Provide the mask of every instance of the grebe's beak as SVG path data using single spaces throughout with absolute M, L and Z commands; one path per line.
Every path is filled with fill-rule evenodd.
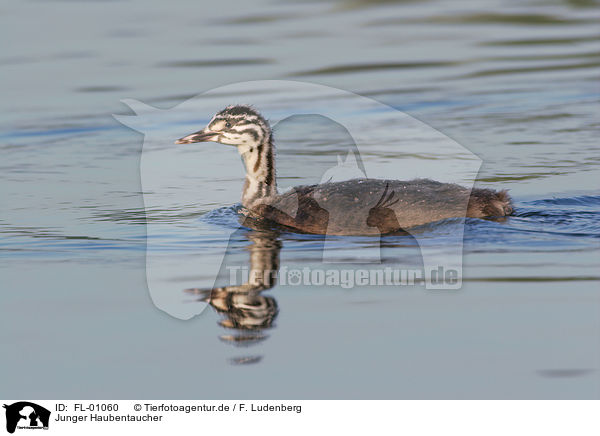
M 208 141 L 216 142 L 219 134 L 218 132 L 214 132 L 206 129 L 203 129 L 199 131 L 186 136 L 179 139 L 175 141 L 175 144 L 183 144 L 203 142 L 210 142 Z

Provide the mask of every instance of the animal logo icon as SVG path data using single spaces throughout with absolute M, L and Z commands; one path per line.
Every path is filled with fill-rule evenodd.
M 320 183 L 336 182 L 358 178 L 364 178 L 367 176 L 359 166 L 355 154 L 349 150 L 344 161 L 340 155 L 337 156 L 337 165 L 327 170 L 322 177 Z
M 400 227 L 395 212 L 390 208 L 400 200 L 394 198 L 396 193 L 392 190 L 388 195 L 389 185 L 386 184 L 384 191 L 376 205 L 370 209 L 367 219 L 367 225 L 371 227 L 377 227 L 381 234 L 386 234 L 396 230 L 397 232 Z
M 144 135 L 140 160 L 140 177 L 145 211 L 149 216 L 161 211 L 201 210 L 200 205 L 224 205 L 218 213 L 224 224 L 219 240 L 227 240 L 241 227 L 232 221 L 229 205 L 239 200 L 239 184 L 234 189 L 228 181 L 241 177 L 239 165 L 231 163 L 230 154 L 211 144 L 204 147 L 191 145 L 200 133 L 180 137 L 200 125 L 216 129 L 203 131 L 207 135 L 228 132 L 229 138 L 221 140 L 236 146 L 247 176 L 242 189 L 242 206 L 245 200 L 251 207 L 237 208 L 236 221 L 256 224 L 247 228 L 261 228 L 262 221 L 270 220 L 287 229 L 300 229 L 302 233 L 322 235 L 322 264 L 381 264 L 381 253 L 377 250 L 354 250 L 347 256 L 341 239 L 355 230 L 353 244 L 361 246 L 364 236 L 380 237 L 400 228 L 413 237 L 420 250 L 425 289 L 457 289 L 461 287 L 463 235 L 469 195 L 482 160 L 449 137 L 407 114 L 368 98 L 339 89 L 309 83 L 282 80 L 241 82 L 209 90 L 169 109 L 159 109 L 131 99 L 122 100 L 134 113 L 114 115 L 116 120 Z M 146 220 L 146 279 L 152 300 L 157 307 L 180 319 L 188 319 L 202 312 L 208 304 L 183 304 L 174 289 L 174 278 L 186 288 L 200 286 L 192 277 L 198 266 L 197 257 L 188 255 L 186 246 L 178 244 L 181 229 L 197 229 L 203 233 L 215 231 L 195 214 L 177 213 L 177 227 L 162 219 Z M 289 152 L 297 159 L 288 165 L 290 175 L 278 195 L 267 195 L 275 185 L 276 152 L 262 140 L 254 147 L 255 138 L 267 138 L 266 120 L 275 130 L 282 121 L 301 116 L 317 116 L 327 120 L 328 126 L 340 126 L 340 142 L 326 132 L 323 153 L 313 161 L 310 149 L 296 150 L 294 139 L 286 150 L 280 149 L 279 162 Z M 444 234 L 443 245 L 420 226 L 419 215 L 442 219 L 428 210 L 419 214 L 397 213 L 398 209 L 424 211 L 418 202 L 424 195 L 433 212 L 448 212 L 448 204 L 457 210 L 451 213 L 459 218 L 443 225 L 453 229 Z M 205 274 L 203 288 L 215 282 L 227 250 L 224 242 L 202 261 Z M 458 271 L 458 280 L 439 284 L 430 276 L 441 267 Z M 465 187 L 459 200 L 446 201 L 440 187 L 454 185 Z M 231 95 L 253 95 L 253 106 L 232 105 Z M 177 244 L 177 258 L 164 255 L 165 242 Z M 204 168 L 218 175 L 218 184 L 203 174 Z M 421 179 L 417 187 L 399 182 Z M 290 133 L 301 127 L 289 125 Z M 175 138 L 180 138 L 179 147 L 173 144 Z M 209 119 L 208 114 L 221 114 Z M 253 108 L 260 107 L 263 115 Z
M 30 402 L 22 401 L 8 405 L 4 405 L 6 417 L 6 428 L 9 433 L 14 433 L 17 428 L 36 429 L 47 429 L 49 425 L 49 421 L 51 412 L 45 408 L 37 404 Z

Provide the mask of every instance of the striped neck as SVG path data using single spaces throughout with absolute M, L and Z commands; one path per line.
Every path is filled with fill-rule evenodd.
M 245 207 L 249 208 L 258 203 L 263 199 L 277 194 L 275 162 L 275 152 L 273 144 L 271 132 L 265 132 L 258 144 L 238 146 L 238 151 L 241 155 L 246 169 L 246 179 L 243 190 L 242 197 L 242 203 Z

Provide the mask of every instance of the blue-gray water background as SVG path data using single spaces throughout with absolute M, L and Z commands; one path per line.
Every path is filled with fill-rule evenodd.
M 281 1 L 169 2 L 133 1 L 6 1 L 0 8 L 0 25 L 4 41 L 0 59 L 3 95 L 0 105 L 0 282 L 1 394 L 7 398 L 600 398 L 599 199 L 599 4 L 588 0 L 366 2 L 358 0 L 290 3 Z M 276 299 L 280 311 L 264 341 L 242 349 L 220 338 L 230 333 L 217 323 L 223 318 L 210 308 L 191 321 L 176 320 L 152 306 L 145 281 L 146 219 L 176 225 L 179 215 L 197 214 L 201 221 L 207 212 L 238 201 L 243 175 L 237 154 L 229 154 L 237 177 L 224 177 L 206 154 L 206 166 L 197 168 L 198 190 L 223 191 L 221 203 L 194 205 L 192 209 L 144 211 L 139 170 L 142 136 L 118 123 L 110 114 L 129 112 L 119 99 L 132 98 L 166 109 L 204 91 L 230 83 L 262 79 L 300 80 L 337 87 L 370 97 L 412 115 L 459 142 L 483 159 L 478 186 L 509 188 L 519 213 L 505 222 L 468 222 L 465 243 L 465 283 L 461 291 L 429 292 L 421 288 L 275 288 L 267 293 Z M 294 161 L 335 154 L 335 141 L 322 131 L 317 139 L 303 133 L 321 121 L 301 120 L 280 131 L 281 143 L 296 144 L 279 156 L 287 185 L 303 183 L 304 174 L 293 174 Z M 291 268 L 319 258 L 311 239 L 283 236 L 282 263 Z M 195 249 L 207 251 L 228 241 L 217 221 Z M 388 255 L 412 256 L 414 245 L 393 241 Z M 206 121 L 211 114 L 191 114 L 180 135 Z M 231 103 L 252 103 L 252 95 L 234 95 Z

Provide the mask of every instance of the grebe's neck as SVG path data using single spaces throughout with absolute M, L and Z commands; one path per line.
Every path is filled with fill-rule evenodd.
M 262 137 L 260 142 L 249 145 L 244 145 L 238 146 L 238 151 L 241 155 L 246 169 L 246 179 L 243 190 L 242 197 L 242 203 L 245 207 L 250 208 L 255 204 L 260 203 L 260 200 L 277 194 L 275 162 L 275 151 L 271 132 L 267 131 Z

